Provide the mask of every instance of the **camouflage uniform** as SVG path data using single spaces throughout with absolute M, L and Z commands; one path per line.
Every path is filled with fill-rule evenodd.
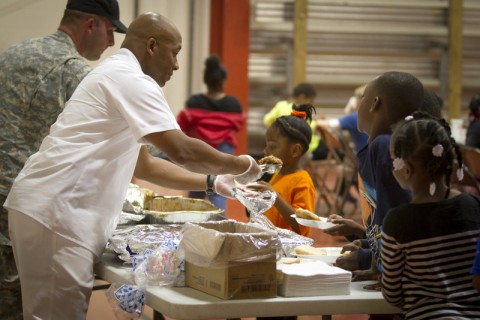
M 51 126 L 79 83 L 91 69 L 82 56 L 78 53 L 72 40 L 67 34 L 61 31 L 55 33 L 45 37 L 27 40 L 13 46 L 0 54 L 0 123 L 0 205 L 2 205 L 0 212 L 0 298 L 0 319 L 22 319 L 20 287 L 8 234 L 7 212 L 3 207 L 7 195 L 17 175 L 30 155 L 37 151 L 43 139 L 48 133 Z

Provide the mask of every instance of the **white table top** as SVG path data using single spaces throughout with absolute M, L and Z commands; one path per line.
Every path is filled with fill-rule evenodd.
M 146 304 L 155 310 L 168 317 L 176 319 L 237 318 L 300 315 L 363 314 L 384 314 L 401 313 L 401 310 L 392 306 L 384 300 L 380 292 L 366 291 L 362 287 L 369 282 L 352 282 L 350 295 L 298 297 L 282 297 L 258 299 L 223 300 L 191 288 L 150 287 L 145 290 Z M 122 265 L 122 261 L 113 254 L 104 254 L 101 262 L 95 266 L 95 272 L 97 276 L 111 283 L 131 283 L 132 270 L 131 265 Z

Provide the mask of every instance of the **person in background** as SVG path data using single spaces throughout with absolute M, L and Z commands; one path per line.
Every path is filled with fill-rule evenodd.
M 353 97 L 350 97 L 344 109 L 345 114 L 348 114 L 352 112 L 357 111 L 366 86 L 366 84 L 365 84 L 355 88 Z
M 234 181 L 245 184 L 257 180 L 262 171 L 251 156 L 235 156 L 220 152 L 202 141 L 186 136 L 180 129 L 164 97 L 162 88 L 179 67 L 177 58 L 182 46 L 182 38 L 177 28 L 166 18 L 156 13 L 141 14 L 130 24 L 120 50 L 102 62 L 82 80 L 42 143 L 38 152 L 31 156 L 15 180 L 4 206 L 8 209 L 9 231 L 22 288 L 24 318 L 55 319 L 85 319 L 94 279 L 93 265 L 101 256 L 108 239 L 115 228 L 129 184 L 133 176 L 170 188 L 215 191 L 231 198 Z M 173 162 L 150 156 L 143 143 L 151 143 L 166 153 Z
M 424 98 L 422 106 L 420 110 L 428 113 L 433 116 L 437 118 L 442 118 L 443 116 L 442 111 L 443 113 L 443 107 L 444 103 L 443 99 L 434 92 L 430 90 L 428 90 L 424 88 Z
M 364 133 L 359 131 L 357 126 L 358 110 L 366 84 L 355 89 L 355 94 L 354 98 L 356 103 L 349 107 L 348 114 L 337 119 L 316 119 L 316 129 L 320 127 L 322 128 L 336 130 L 344 130 L 348 131 L 353 142 L 355 147 L 356 152 L 360 151 L 367 144 L 368 136 Z
M 268 210 L 263 214 L 277 227 L 291 230 L 301 235 L 308 236 L 310 232 L 310 228 L 298 224 L 295 218 L 290 217 L 295 213 L 295 209 L 305 209 L 313 212 L 315 207 L 315 188 L 312 180 L 308 172 L 302 169 L 300 165 L 300 160 L 307 151 L 311 139 L 312 133 L 309 123 L 312 118 L 312 114 L 315 110 L 313 106 L 309 104 L 294 105 L 291 115 L 286 116 L 282 116 L 276 119 L 268 129 L 266 133 L 266 146 L 264 152 L 265 156 L 274 156 L 282 160 L 283 164 L 281 170 L 273 175 L 268 183 L 264 181 L 258 181 L 252 188 L 256 190 L 269 190 L 277 193 L 277 197 L 273 207 Z
M 237 136 L 238 131 L 245 125 L 245 118 L 242 107 L 237 98 L 231 95 L 227 95 L 225 91 L 227 76 L 227 71 L 217 55 L 213 54 L 205 60 L 205 67 L 203 80 L 207 87 L 207 93 L 193 95 L 187 100 L 185 109 L 180 112 L 177 117 L 177 121 L 183 131 L 190 136 L 204 141 L 218 150 L 230 154 L 234 154 L 235 149 L 238 145 Z M 208 195 L 209 200 L 217 207 L 226 210 L 226 198 L 218 194 Z M 202 191 L 198 192 L 190 191 L 188 197 L 204 199 L 206 193 Z
M 472 282 L 475 289 L 479 292 L 480 292 L 480 236 L 477 241 L 477 245 L 475 259 L 472 267 L 471 272 L 473 276 Z
M 107 47 L 114 45 L 114 32 L 125 33 L 127 28 L 119 19 L 119 7 L 116 0 L 69 0 L 57 31 L 47 36 L 23 41 L 8 48 L 0 54 L 0 138 L 0 220 L 0 297 L 0 319 L 22 319 L 20 285 L 14 262 L 11 243 L 8 237 L 7 211 L 2 207 L 15 178 L 22 168 L 28 157 L 37 151 L 43 139 L 77 86 L 91 69 L 85 60 L 98 60 Z
M 480 95 L 476 94 L 478 95 L 473 96 L 469 104 L 468 126 L 467 128 L 465 145 L 469 147 L 480 148 Z
M 404 319 L 480 319 L 480 295 L 473 287 L 470 272 L 475 257 L 477 240 L 480 234 L 480 198 L 450 188 L 451 175 L 455 173 L 460 181 L 463 177 L 461 152 L 451 135 L 451 130 L 445 119 L 435 120 L 428 113 L 416 112 L 397 125 L 392 135 L 390 143 L 390 153 L 393 164 L 393 174 L 400 185 L 412 193 L 412 200 L 390 210 L 384 221 L 381 235 L 382 243 L 381 250 L 383 295 L 388 302 L 403 309 Z M 453 172 L 455 157 L 460 168 Z
M 264 125 L 268 128 L 279 116 L 290 115 L 293 110 L 293 105 L 308 104 L 313 104 L 316 96 L 316 91 L 314 87 L 307 83 L 301 83 L 294 87 L 292 97 L 290 100 L 282 100 L 276 103 L 274 107 L 265 115 L 263 119 Z M 325 159 L 328 153 L 328 148 L 325 143 L 321 140 L 320 135 L 315 131 L 316 125 L 312 120 L 310 123 L 313 135 L 309 146 L 308 153 L 310 159 L 313 160 Z

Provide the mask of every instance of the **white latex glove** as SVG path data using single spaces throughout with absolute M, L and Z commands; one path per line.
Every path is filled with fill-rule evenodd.
M 214 188 L 214 192 L 227 198 L 234 199 L 234 193 L 232 189 L 235 187 L 235 177 L 236 176 L 227 174 L 228 175 L 217 175 L 214 181 L 213 188 Z
M 241 155 L 238 157 L 246 157 L 250 160 L 250 164 L 246 171 L 241 174 L 235 175 L 233 176 L 236 182 L 240 183 L 245 185 L 251 182 L 257 181 L 262 175 L 263 174 L 261 169 L 254 159 L 251 156 L 247 155 Z

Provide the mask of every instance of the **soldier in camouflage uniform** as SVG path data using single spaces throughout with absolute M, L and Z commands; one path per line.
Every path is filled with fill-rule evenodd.
M 27 40 L 12 46 L 0 54 L 0 128 L 0 285 L 0 320 L 22 319 L 22 310 L 20 286 L 8 233 L 7 210 L 2 207 L 15 178 L 30 155 L 37 151 L 43 139 L 79 83 L 91 69 L 85 60 L 98 60 L 107 47 L 114 45 L 113 31 L 125 33 L 127 28 L 119 21 L 119 8 L 116 0 L 69 0 L 58 30 L 54 33 L 45 37 Z

